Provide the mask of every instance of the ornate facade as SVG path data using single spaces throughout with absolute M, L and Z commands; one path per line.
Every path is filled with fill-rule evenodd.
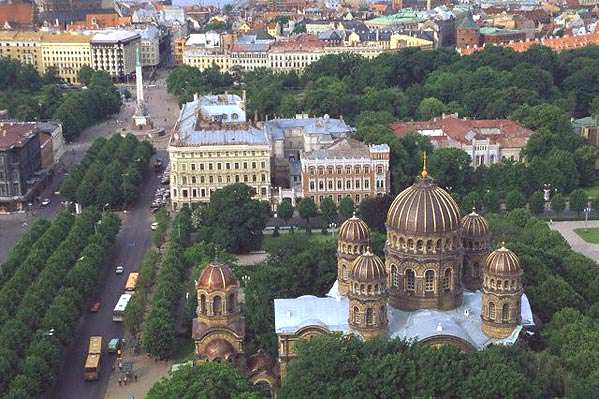
M 342 295 L 346 295 L 348 291 L 351 270 L 354 260 L 366 251 L 366 249 L 370 244 L 370 240 L 368 226 L 360 219 L 356 217 L 354 212 L 354 216 L 345 221 L 341 226 L 338 233 L 337 246 L 337 263 L 339 291 Z
M 460 209 L 451 196 L 445 191 L 434 184 L 425 171 L 418 182 L 398 195 L 389 209 L 386 223 L 387 231 L 387 241 L 385 247 L 386 262 L 390 291 L 390 304 L 402 310 L 433 309 L 453 309 L 461 304 L 463 291 L 460 281 L 462 270 L 463 250 L 461 238 Z
M 522 271 L 518 257 L 510 250 L 503 246 L 489 255 L 485 266 L 483 289 L 483 298 L 481 318 L 483 332 L 490 337 L 499 338 L 505 338 L 511 335 L 514 330 L 521 322 L 521 314 L 520 309 L 523 290 L 521 281 Z
M 489 252 L 490 246 L 490 234 L 488 224 L 484 218 L 473 210 L 471 213 L 463 217 L 462 222 L 462 241 L 464 249 L 464 264 L 462 281 L 465 287 L 472 291 L 481 289 L 486 258 Z
M 361 255 L 354 261 L 350 275 L 348 296 L 349 300 L 349 318 L 348 322 L 351 328 L 357 331 L 366 339 L 370 339 L 385 335 L 388 323 L 386 306 L 387 302 L 387 290 L 385 266 L 382 260 L 367 248 L 365 253 Z

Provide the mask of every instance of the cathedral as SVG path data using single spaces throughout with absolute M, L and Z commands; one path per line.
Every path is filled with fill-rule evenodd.
M 324 298 L 308 295 L 291 299 L 275 299 L 275 329 L 278 336 L 280 371 L 284 375 L 289 361 L 295 356 L 295 344 L 297 340 L 330 333 L 354 334 L 366 340 L 382 336 L 405 339 L 432 345 L 453 345 L 465 351 L 479 350 L 491 344 L 511 344 L 516 341 L 522 329 L 533 325 L 532 312 L 527 298 L 522 289 L 522 270 L 518 257 L 504 246 L 491 253 L 489 228 L 486 220 L 474 211 L 462 217 L 460 208 L 450 194 L 435 184 L 428 174 L 425 167 L 416 183 L 397 195 L 388 211 L 386 222 L 387 235 L 384 260 L 372 253 L 368 226 L 355 215 L 341 225 L 337 237 L 338 279 Z
M 295 355 L 295 344 L 299 340 L 330 333 L 352 334 L 368 340 L 378 337 L 399 338 L 431 345 L 453 345 L 466 352 L 482 349 L 491 344 L 514 344 L 523 328 L 534 326 L 531 308 L 522 288 L 522 270 L 518 257 L 503 245 L 491 253 L 489 228 L 486 219 L 474 211 L 462 217 L 460 208 L 448 192 L 437 186 L 427 173 L 426 165 L 416 183 L 399 194 L 389 208 L 386 221 L 387 236 L 384 261 L 370 249 L 370 237 L 368 225 L 355 215 L 341 224 L 337 237 L 337 279 L 325 298 L 308 295 L 289 299 L 274 299 L 275 329 L 278 339 L 278 362 L 262 351 L 247 357 L 244 344 L 245 324 L 240 304 L 240 283 L 229 267 L 214 261 L 204 269 L 196 283 L 198 304 L 192 330 L 198 361 L 228 361 L 245 372 L 252 383 L 262 387 L 265 392 L 275 393 L 288 364 Z

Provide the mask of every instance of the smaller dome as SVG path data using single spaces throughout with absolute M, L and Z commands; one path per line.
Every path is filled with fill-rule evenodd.
M 514 275 L 522 273 L 519 260 L 516 254 L 502 245 L 502 247 L 489 254 L 486 261 L 486 268 L 485 272 L 497 275 Z
M 274 359 L 262 350 L 260 350 L 248 358 L 247 363 L 247 370 L 252 374 L 253 374 L 265 371 L 271 373 L 275 365 Z
M 209 342 L 205 348 L 205 354 L 211 362 L 216 359 L 227 360 L 235 355 L 235 351 L 232 345 L 227 341 L 221 338 L 217 338 Z
M 464 216 L 461 220 L 463 237 L 470 238 L 478 238 L 483 237 L 489 234 L 489 227 L 487 222 L 485 218 L 477 213 L 476 213 L 474 209 L 471 213 Z
M 367 225 L 361 218 L 356 217 L 355 212 L 352 217 L 346 220 L 341 226 L 338 233 L 338 241 L 353 242 L 369 242 L 369 230 Z
M 351 272 L 351 278 L 357 282 L 370 282 L 382 280 L 385 280 L 386 276 L 385 267 L 383 262 L 380 257 L 370 252 L 370 248 L 368 248 L 364 254 L 355 259 Z
M 196 283 L 196 289 L 204 289 L 209 291 L 220 290 L 225 290 L 231 287 L 239 287 L 239 282 L 236 277 L 228 266 L 222 263 L 212 262 L 205 267 Z

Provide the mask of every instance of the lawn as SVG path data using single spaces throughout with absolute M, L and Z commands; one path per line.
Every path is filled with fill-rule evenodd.
M 331 233 L 325 234 L 327 235 L 322 234 L 320 229 L 313 229 L 311 234 L 309 235 L 310 239 L 316 242 L 322 242 L 326 241 L 335 240 L 337 236 L 333 237 Z M 263 248 L 267 242 L 274 241 L 278 239 L 282 236 L 286 236 L 290 233 L 281 234 L 279 237 L 272 237 L 272 235 L 264 235 L 264 239 Z M 294 234 L 304 236 L 308 234 L 302 229 L 296 228 Z
M 589 197 L 595 199 L 599 198 L 599 186 L 594 186 L 592 187 L 586 188 L 584 189 Z
M 599 244 L 599 228 L 579 228 L 574 230 L 583 240 L 589 243 L 595 244 Z

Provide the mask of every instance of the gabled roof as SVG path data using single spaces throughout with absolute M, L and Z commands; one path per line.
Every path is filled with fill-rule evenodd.
M 456 27 L 457 29 L 472 30 L 478 30 L 479 28 L 478 26 L 473 19 L 472 15 L 470 13 L 466 13 L 457 24 Z

